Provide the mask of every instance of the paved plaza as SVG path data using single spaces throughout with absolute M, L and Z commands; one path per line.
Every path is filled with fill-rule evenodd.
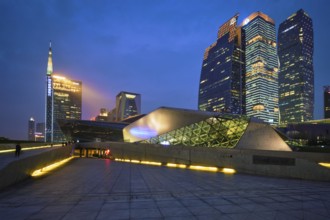
M 71 219 L 209 219 L 251 219 L 255 220 L 290 219 L 310 219 L 315 220 L 330 219 L 330 182 L 318 182 L 245 175 L 241 174 L 229 175 L 219 173 L 137 164 L 97 159 L 76 158 L 67 165 L 45 176 L 30 179 L 0 191 L 0 219 Z

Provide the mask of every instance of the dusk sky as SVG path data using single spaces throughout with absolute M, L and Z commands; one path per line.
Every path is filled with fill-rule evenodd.
M 96 116 L 102 107 L 109 109 L 114 108 L 116 95 L 122 90 L 141 94 L 142 113 L 147 113 L 161 106 L 197 109 L 198 87 L 203 57 L 205 49 L 216 40 L 218 28 L 236 13 L 240 13 L 239 22 L 255 11 L 262 11 L 275 20 L 277 30 L 279 24 L 302 7 L 313 19 L 314 33 L 315 119 L 323 119 L 323 102 L 322 87 L 330 84 L 329 56 L 330 46 L 329 40 L 330 30 L 330 0 L 157 0 L 16 0 L 0 0 L 0 70 L 1 74 L 0 89 L 0 136 L 12 139 L 27 139 L 28 119 L 33 116 L 36 122 L 44 122 L 46 74 L 49 41 L 52 41 L 54 73 L 63 75 L 74 80 L 81 80 L 83 84 L 83 98 L 82 119 L 89 119 Z

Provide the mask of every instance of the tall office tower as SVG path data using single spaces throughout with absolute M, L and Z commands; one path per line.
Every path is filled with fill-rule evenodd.
M 324 86 L 324 118 L 326 119 L 330 118 L 330 86 Z
M 281 124 L 286 124 L 292 122 L 301 122 L 311 120 L 313 119 L 314 101 L 314 81 L 313 58 L 313 29 L 312 20 L 304 10 L 300 9 L 280 24 L 278 34 L 278 54 L 280 63 L 279 80 L 279 103 Z
M 121 91 L 116 97 L 116 121 L 121 121 L 131 116 L 133 116 L 141 114 L 141 95 L 139 94 Z
M 36 130 L 35 135 L 36 141 L 40 141 L 40 142 L 44 141 L 45 135 L 45 123 L 36 123 Z
M 46 100 L 45 119 L 45 142 L 53 142 L 53 97 L 52 78 L 53 70 L 52 55 L 52 51 L 51 44 L 50 42 L 48 57 L 48 61 L 46 79 Z
M 81 120 L 82 96 L 82 82 L 80 81 L 68 79 L 62 76 L 56 75 L 52 75 L 53 85 L 53 116 L 54 120 L 53 131 L 53 141 L 58 142 L 65 141 L 65 138 L 60 129 L 57 122 L 58 119 L 74 119 Z
M 243 75 L 242 75 L 244 64 L 244 55 L 241 42 L 241 28 L 236 26 L 237 22 L 238 14 L 236 14 L 219 28 L 217 39 L 214 43 L 205 50 L 201 73 L 199 88 L 198 106 L 199 110 L 207 111 L 231 113 L 234 114 L 245 114 L 245 106 L 243 97 L 244 83 Z
M 64 141 L 65 139 L 57 123 L 57 119 L 81 119 L 81 110 L 82 88 L 82 83 L 79 81 L 71 80 L 61 76 L 54 75 L 53 72 L 52 54 L 51 43 L 50 45 L 48 59 L 47 73 L 46 78 L 47 79 L 46 86 L 46 103 L 45 126 L 45 142 L 57 142 Z
M 28 140 L 31 141 L 35 141 L 35 122 L 34 118 L 31 117 L 28 122 Z
M 276 39 L 275 22 L 267 15 L 261 12 L 256 12 L 247 17 L 243 22 L 242 27 L 244 39 L 243 39 L 245 51 L 245 72 L 246 106 L 246 115 L 252 117 L 256 117 L 271 124 L 278 124 L 278 61 L 276 47 Z

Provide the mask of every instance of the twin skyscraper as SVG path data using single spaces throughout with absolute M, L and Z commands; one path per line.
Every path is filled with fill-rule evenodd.
M 273 125 L 313 120 L 314 96 L 313 46 L 313 32 L 312 21 L 306 12 L 301 9 L 289 17 L 279 25 L 278 40 L 276 42 L 276 30 L 274 20 L 262 12 L 253 13 L 245 19 L 241 25 L 237 25 L 238 13 L 222 25 L 219 30 L 217 40 L 205 50 L 199 86 L 198 109 L 205 111 L 213 111 L 234 114 L 240 114 L 258 118 Z

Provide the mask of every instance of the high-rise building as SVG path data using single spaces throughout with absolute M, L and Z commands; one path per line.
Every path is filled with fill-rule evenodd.
M 48 61 L 46 79 L 46 100 L 45 119 L 45 142 L 53 142 L 53 94 L 53 85 L 52 80 L 53 68 L 52 57 L 52 53 L 51 42 L 50 44 L 48 56 Z
M 35 141 L 35 122 L 34 118 L 31 117 L 28 122 L 28 140 L 31 141 Z
M 236 26 L 237 22 L 238 14 L 236 14 L 219 28 L 217 39 L 214 43 L 205 50 L 200 79 L 199 87 L 198 106 L 199 110 L 206 111 L 220 112 L 236 114 L 245 114 L 245 101 L 243 98 L 244 82 L 242 72 L 243 72 L 244 56 L 241 43 L 241 28 Z
M 330 118 L 330 86 L 324 86 L 324 118 L 326 119 Z
M 109 116 L 108 112 L 106 108 L 101 108 L 100 111 L 99 116 L 98 114 L 95 118 L 95 121 L 108 121 L 108 116 Z
M 131 116 L 133 116 L 141 114 L 141 96 L 142 95 L 134 93 L 121 91 L 116 97 L 116 121 L 121 121 Z
M 40 142 L 44 141 L 45 135 L 45 123 L 43 122 L 41 123 L 36 123 L 36 130 L 35 135 L 36 141 L 40 141 Z
M 81 119 L 82 95 L 82 81 L 70 80 L 65 77 L 53 74 L 52 55 L 51 46 L 49 52 L 47 75 L 47 82 L 46 103 L 46 133 L 45 142 L 58 142 L 65 141 L 65 138 L 61 131 L 57 122 L 58 119 Z
M 280 65 L 279 78 L 279 104 L 281 124 L 286 124 L 292 122 L 302 122 L 314 119 L 313 118 L 314 102 L 314 81 L 313 58 L 313 29 L 312 20 L 304 10 L 300 9 L 280 24 L 278 34 L 278 53 Z
M 58 125 L 56 120 L 61 119 L 76 119 L 80 120 L 82 112 L 81 113 L 82 103 L 82 82 L 80 81 L 68 79 L 65 77 L 57 75 L 52 75 L 53 83 L 53 98 L 54 130 L 54 142 L 65 141 L 65 139 Z
M 276 46 L 276 33 L 274 20 L 262 12 L 253 13 L 243 21 L 242 27 L 242 31 L 245 53 L 245 79 L 246 101 L 246 114 L 250 117 L 255 117 L 271 124 L 278 124 L 278 62 Z

